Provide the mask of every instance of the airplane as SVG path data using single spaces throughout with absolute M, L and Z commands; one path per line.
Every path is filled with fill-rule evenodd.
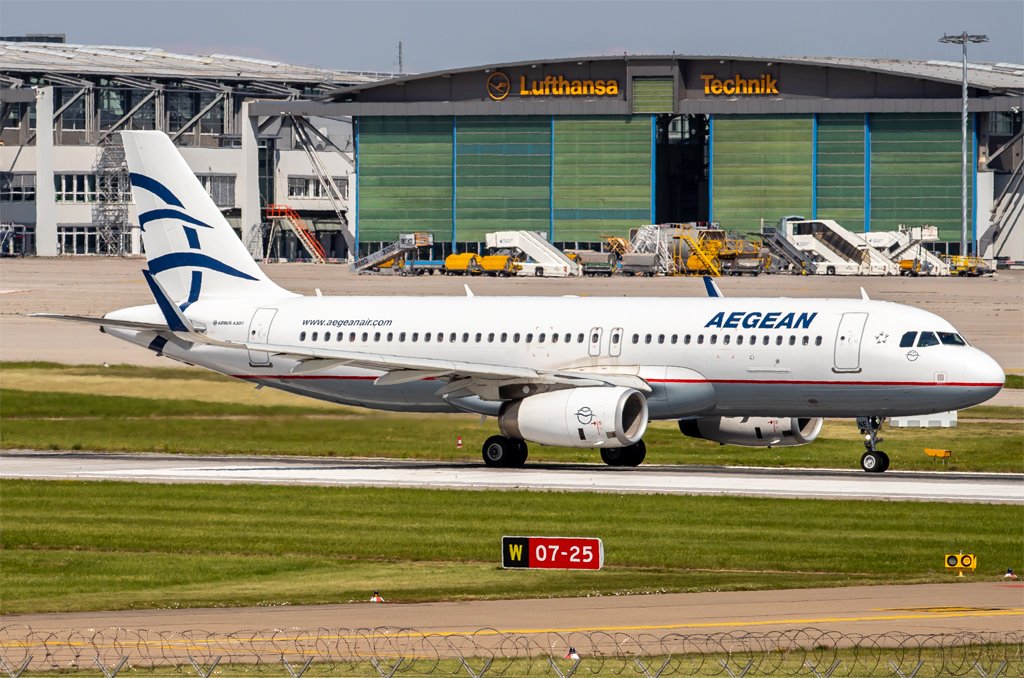
M 301 296 L 278 286 L 262 271 L 166 135 L 155 131 L 121 132 L 147 261 L 143 274 L 156 303 L 112 311 L 100 318 L 64 315 L 46 316 L 95 324 L 106 333 L 172 359 L 257 384 L 340 404 L 403 412 L 472 413 L 497 419 L 498 432 L 483 443 L 482 460 L 489 467 L 520 467 L 527 461 L 528 443 L 595 449 L 609 466 L 638 466 L 647 455 L 643 438 L 650 420 L 677 420 L 682 435 L 736 446 L 781 447 L 808 444 L 820 434 L 823 418 L 854 418 L 865 439 L 861 469 L 879 474 L 889 467 L 889 457 L 876 446 L 884 418 L 950 411 L 982 403 L 1002 389 L 1005 373 L 991 357 L 969 345 L 947 320 L 918 308 L 862 298 L 842 299 L 726 298 L 708 277 L 706 298 L 501 297 L 461 296 Z

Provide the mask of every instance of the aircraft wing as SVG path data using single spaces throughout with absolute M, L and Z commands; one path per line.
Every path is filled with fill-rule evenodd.
M 602 373 L 577 369 L 559 370 L 541 370 L 525 367 L 372 353 L 325 348 L 310 348 L 281 345 L 246 343 L 245 348 L 299 360 L 301 364 L 293 370 L 292 374 L 309 374 L 343 365 L 386 372 L 374 382 L 379 385 L 393 385 L 426 379 L 447 378 L 450 382 L 439 390 L 442 395 L 462 390 L 489 399 L 500 399 L 497 394 L 499 387 L 523 384 L 569 386 L 593 386 L 624 385 L 646 392 L 651 392 L 650 386 L 640 377 L 626 373 Z
M 44 313 L 29 314 L 29 317 L 35 317 L 75 322 L 100 326 L 143 331 L 168 331 L 168 326 L 164 324 L 157 324 L 97 317 Z

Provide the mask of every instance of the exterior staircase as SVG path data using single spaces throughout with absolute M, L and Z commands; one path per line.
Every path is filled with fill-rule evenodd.
M 280 220 L 288 226 L 296 235 L 299 241 L 310 256 L 314 263 L 326 263 L 326 253 L 322 246 L 313 233 L 308 228 L 298 213 L 287 205 L 274 204 L 266 206 L 265 213 L 267 220 Z

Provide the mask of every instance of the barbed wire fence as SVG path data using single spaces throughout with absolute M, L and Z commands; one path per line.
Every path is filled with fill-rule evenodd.
M 430 633 L 404 628 L 340 628 L 251 630 L 227 634 L 199 630 L 171 632 L 124 628 L 47 632 L 22 625 L 0 626 L 0 669 L 12 678 L 43 672 L 102 674 L 106 678 L 132 675 L 163 676 L 262 675 L 273 676 L 369 676 L 373 677 L 467 675 L 472 678 L 544 675 L 566 678 L 573 676 L 714 676 L 734 678 L 749 676 L 812 676 L 823 678 L 864 676 L 1018 678 L 1024 677 L 1024 633 L 968 633 L 928 635 L 897 633 L 861 635 L 806 628 L 772 632 L 729 632 L 704 634 L 587 632 L 522 634 L 486 629 L 463 633 Z

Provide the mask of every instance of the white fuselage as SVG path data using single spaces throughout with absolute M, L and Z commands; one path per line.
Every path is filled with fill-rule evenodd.
M 988 355 L 968 345 L 899 346 L 906 332 L 956 333 L 955 329 L 939 316 L 909 306 L 855 299 L 505 297 L 297 297 L 265 302 L 200 300 L 187 308 L 186 315 L 212 339 L 296 347 L 302 351 L 318 348 L 463 361 L 502 366 L 637 375 L 653 389 L 647 396 L 651 419 L 675 419 L 698 416 L 854 417 L 911 415 L 959 409 L 985 401 L 1001 389 L 1004 373 Z M 172 357 L 242 379 L 333 402 L 397 411 L 469 411 L 496 415 L 501 402 L 437 395 L 448 379 L 424 379 L 396 385 L 374 384 L 382 372 L 339 365 L 309 373 L 297 368 L 301 361 L 256 351 L 212 345 L 165 342 L 152 332 L 107 328 L 107 332 Z M 160 323 L 163 317 L 155 305 L 112 312 L 107 318 Z

